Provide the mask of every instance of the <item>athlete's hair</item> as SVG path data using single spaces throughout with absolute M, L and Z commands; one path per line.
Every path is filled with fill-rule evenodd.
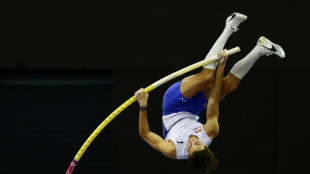
M 217 164 L 218 166 L 218 161 L 214 154 L 209 148 L 205 147 L 205 149 L 201 150 L 195 152 L 188 158 L 189 164 L 192 170 L 197 171 L 203 172 L 205 174 L 209 174 L 213 171 L 216 170 Z

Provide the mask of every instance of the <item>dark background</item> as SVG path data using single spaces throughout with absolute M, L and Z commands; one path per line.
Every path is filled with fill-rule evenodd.
M 232 35 L 225 46 L 228 50 L 239 45 L 242 51 L 229 57 L 226 67 L 227 73 L 237 61 L 244 57 L 255 45 L 258 38 L 263 35 L 285 48 L 286 58 L 282 60 L 275 56 L 261 57 L 241 82 L 238 89 L 220 102 L 220 133 L 210 146 L 220 160 L 216 173 L 250 173 L 254 174 L 309 173 L 309 139 L 308 89 L 310 68 L 308 52 L 309 28 L 309 1 L 270 0 L 250 1 L 233 0 L 211 1 L 202 0 L 188 1 L 181 0 L 177 1 L 74 1 L 11 1 L 1 5 L 0 41 L 1 45 L 0 82 L 0 174 L 19 173 L 64 173 L 75 155 L 91 133 L 115 109 L 132 96 L 137 89 L 148 86 L 163 77 L 180 69 L 203 59 L 224 28 L 226 18 L 234 12 L 239 12 L 247 15 L 248 19 L 239 26 L 240 30 Z M 168 159 L 145 143 L 138 135 L 138 104 L 134 103 L 113 120 L 96 138 L 82 157 L 74 172 L 78 174 L 87 173 L 191 173 L 186 160 L 179 161 Z M 184 75 L 158 88 L 150 93 L 148 112 L 150 127 L 153 132 L 161 135 L 161 104 L 163 92 L 173 83 L 185 77 Z M 205 111 L 200 114 L 203 122 Z M 196 70 L 186 75 L 200 71 Z

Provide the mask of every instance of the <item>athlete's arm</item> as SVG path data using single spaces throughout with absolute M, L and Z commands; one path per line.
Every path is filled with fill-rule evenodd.
M 158 135 L 150 131 L 148 122 L 147 117 L 147 110 L 140 110 L 139 115 L 139 133 L 142 139 L 148 143 L 151 147 L 158 151 L 159 151 L 169 158 L 176 158 L 175 147 L 173 143 L 169 142 L 167 142 L 162 138 Z M 147 107 L 148 94 L 146 93 L 145 93 L 144 89 L 139 89 L 135 94 L 136 98 L 140 105 L 140 109 L 142 107 Z
M 217 70 L 216 70 L 214 82 L 211 87 L 210 90 L 209 94 L 207 112 L 206 116 L 207 122 L 203 126 L 206 133 L 211 139 L 213 139 L 218 135 L 219 131 L 218 116 L 219 118 L 219 103 L 222 86 L 223 77 L 225 64 L 226 62 L 227 56 L 224 56 L 225 51 L 222 51 L 217 54 L 221 57 L 225 57 L 219 61 L 218 62 Z

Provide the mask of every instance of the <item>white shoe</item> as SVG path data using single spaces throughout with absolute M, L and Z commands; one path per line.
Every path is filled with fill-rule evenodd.
M 230 28 L 230 29 L 235 32 L 239 30 L 238 27 L 240 23 L 247 19 L 247 16 L 239 13 L 234 12 L 236 13 L 234 13 L 226 19 L 226 25 L 231 27 Z
M 258 41 L 257 44 L 258 45 L 261 47 L 261 51 L 264 55 L 268 56 L 274 54 L 278 55 L 280 58 L 284 58 L 285 57 L 285 53 L 282 47 L 281 46 L 270 41 L 270 40 L 263 36 L 261 36 Z

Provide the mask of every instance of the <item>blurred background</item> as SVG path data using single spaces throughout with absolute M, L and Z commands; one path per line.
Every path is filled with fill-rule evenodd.
M 246 56 L 256 44 L 259 37 L 264 36 L 281 45 L 286 53 L 286 59 L 280 59 L 274 55 L 260 58 L 242 81 L 236 91 L 228 95 L 220 104 L 220 133 L 210 147 L 220 161 L 216 174 L 236 173 L 269 174 L 292 173 L 309 173 L 309 119 L 308 109 L 310 64 L 308 55 L 309 23 L 309 2 L 286 0 L 263 0 L 249 1 L 233 0 L 211 1 L 204 0 L 154 1 L 114 1 L 110 0 L 84 1 L 64 0 L 60 1 L 17 1 L 1 2 L 0 29 L 1 56 L 0 71 L 0 174 L 33 173 L 65 173 L 70 163 L 81 146 L 100 123 L 119 106 L 133 95 L 138 88 L 145 87 L 178 70 L 203 59 L 224 29 L 226 18 L 234 12 L 239 12 L 247 15 L 248 19 L 239 26 L 240 30 L 232 35 L 224 48 L 229 49 L 240 45 L 241 52 L 230 56 L 226 66 L 227 74 L 237 61 Z M 138 104 L 134 103 L 110 123 L 96 138 L 82 157 L 74 172 L 75 174 L 172 173 L 195 173 L 190 170 L 186 160 L 171 160 L 154 150 L 138 136 Z M 171 84 L 202 69 L 198 69 L 163 85 L 150 93 L 148 115 L 151 130 L 162 136 L 161 108 L 163 94 Z M 205 111 L 201 111 L 201 122 L 205 121 Z

